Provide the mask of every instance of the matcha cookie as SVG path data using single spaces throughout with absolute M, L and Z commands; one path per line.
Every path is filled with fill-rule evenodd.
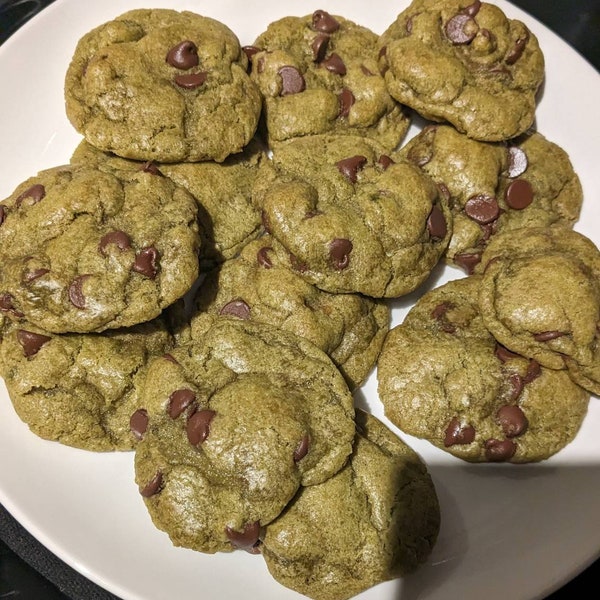
M 570 228 L 555 225 L 545 228 L 524 228 L 500 233 L 490 242 L 477 269 L 484 275 L 479 297 L 480 307 L 486 326 L 499 342 L 514 352 L 534 359 L 544 366 L 555 369 L 565 369 L 565 359 L 587 368 L 593 364 L 600 320 L 600 252 L 591 240 Z
M 501 231 L 526 227 L 541 227 L 557 223 L 572 227 L 579 216 L 583 198 L 582 186 L 566 152 L 537 132 L 532 131 L 506 143 L 481 142 L 474 140 L 446 125 L 435 125 L 427 127 L 401 149 L 400 155 L 419 166 L 449 194 L 453 217 L 453 233 L 445 256 L 448 261 L 471 273 L 492 236 Z
M 410 122 L 402 107 L 390 96 L 377 65 L 378 36 L 368 29 L 340 16 L 333 16 L 323 10 L 317 10 L 312 14 L 301 17 L 289 16 L 271 23 L 247 50 L 252 62 L 251 78 L 257 83 L 263 97 L 263 112 L 270 145 L 292 138 L 325 133 L 360 135 L 375 139 L 389 152 L 398 146 L 408 129 Z
M 544 78 L 544 57 L 535 36 L 524 23 L 507 17 L 500 8 L 491 3 L 468 0 L 414 0 L 381 36 L 379 62 L 390 94 L 398 101 L 410 107 L 429 120 L 446 121 L 470 137 L 485 141 L 499 141 L 517 137 L 533 125 L 536 106 L 536 94 Z
M 190 163 L 142 163 L 123 158 L 99 150 L 84 141 L 76 149 L 71 159 L 71 163 L 80 163 L 111 172 L 123 170 L 127 171 L 145 168 L 167 177 L 190 192 L 198 202 L 201 245 L 200 259 L 202 264 L 219 263 L 236 255 L 246 243 L 260 233 L 261 223 L 260 214 L 252 205 L 252 190 L 260 163 L 266 156 L 263 148 L 257 140 L 252 140 L 242 153 L 229 157 L 221 163 L 210 161 Z
M 468 462 L 501 462 L 522 463 L 542 461 L 558 452 L 574 439 L 587 412 L 589 394 L 571 380 L 566 370 L 556 370 L 543 367 L 537 361 L 511 352 L 495 340 L 485 327 L 485 316 L 479 307 L 478 296 L 484 282 L 481 275 L 452 281 L 425 294 L 409 312 L 404 322 L 391 330 L 386 339 L 378 361 L 378 390 L 387 418 L 405 433 L 427 440 L 438 448 Z
M 374 365 L 389 327 L 390 309 L 384 302 L 356 294 L 332 294 L 321 290 L 303 279 L 298 273 L 287 266 L 287 254 L 275 240 L 266 235 L 249 243 L 236 258 L 228 261 L 209 273 L 198 288 L 195 304 L 201 314 L 206 312 L 232 315 L 240 318 L 272 324 L 306 338 L 327 353 L 345 377 L 350 387 L 355 389 L 364 381 Z
M 9 396 L 18 415 L 37 436 L 63 444 L 92 451 L 130 450 L 136 441 L 130 430 L 129 421 L 131 414 L 139 408 L 140 397 L 148 362 L 154 357 L 169 350 L 173 340 L 161 318 L 131 328 L 104 332 L 97 334 L 53 334 L 25 322 L 11 325 L 3 336 L 0 346 L 0 372 L 6 384 Z
M 130 326 L 153 319 L 188 291 L 198 276 L 198 246 L 197 203 L 189 193 L 168 179 L 143 170 L 112 174 L 82 165 L 66 165 L 43 171 L 19 185 L 13 193 L 0 204 L 2 216 L 0 227 L 0 309 L 9 317 L 23 317 L 40 328 L 56 333 L 73 332 L 82 333 Z
M 256 130 L 261 110 L 261 95 L 247 73 L 247 59 L 235 34 L 223 23 L 191 12 L 166 9 L 139 9 L 129 11 L 95 28 L 82 37 L 76 47 L 65 77 L 66 114 L 73 126 L 91 145 L 127 158 L 171 162 L 210 160 L 221 161 L 231 154 L 239 152 L 248 144 Z
M 391 298 L 407 294 L 417 288 L 428 276 L 443 254 L 450 238 L 452 221 L 447 201 L 434 182 L 417 167 L 405 161 L 393 162 L 374 141 L 354 136 L 331 136 L 323 135 L 296 139 L 280 145 L 274 150 L 272 161 L 264 161 L 254 194 L 254 202 L 262 211 L 265 228 L 288 250 L 290 265 L 305 279 L 323 290 L 335 293 L 359 293 L 376 298 Z
M 169 535 L 173 544 L 209 553 L 240 548 L 255 552 L 261 527 L 277 517 L 302 485 L 315 485 L 331 477 L 341 469 L 351 452 L 354 433 L 353 399 L 341 375 L 327 356 L 307 340 L 275 327 L 234 318 L 206 316 L 195 321 L 190 341 L 175 348 L 166 356 L 153 361 L 149 368 L 142 404 L 143 411 L 132 415 L 132 426 L 142 440 L 137 443 L 135 461 L 136 480 L 154 524 Z
M 436 541 L 440 523 L 439 506 L 435 488 L 425 465 L 415 453 L 376 418 L 360 410 L 356 414 L 357 430 L 353 453 L 344 469 L 322 484 L 302 489 L 286 511 L 277 519 L 267 526 L 261 549 L 270 573 L 283 585 L 316 600 L 345 600 L 377 584 L 410 573 L 427 560 Z

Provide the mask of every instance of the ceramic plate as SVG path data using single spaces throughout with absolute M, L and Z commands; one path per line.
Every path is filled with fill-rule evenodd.
M 361 600 L 445 600 L 449 598 L 530 599 L 542 597 L 570 579 L 600 554 L 600 400 L 594 397 L 577 439 L 551 459 L 535 465 L 470 465 L 420 440 L 400 434 L 427 462 L 441 500 L 442 524 L 439 540 L 427 564 L 411 577 L 381 584 L 361 594 Z M 241 552 L 211 556 L 172 546 L 166 534 L 154 528 L 133 480 L 133 453 L 100 454 L 82 451 L 39 439 L 17 418 L 3 384 L 0 388 L 0 501 L 33 535 L 76 570 L 125 600 L 211 600 L 248 597 L 275 600 L 301 598 L 272 579 L 260 557 Z M 374 0 L 266 1 L 251 3 L 240 0 L 169 1 L 106 0 L 102 2 L 58 0 L 25 25 L 0 48 L 0 198 L 6 198 L 19 183 L 40 170 L 65 163 L 80 140 L 64 114 L 63 78 L 78 39 L 90 29 L 132 8 L 168 7 L 190 10 L 219 19 L 235 31 L 242 44 L 251 44 L 270 22 L 286 15 L 307 15 L 320 8 L 344 16 L 381 33 L 409 3 L 405 1 Z M 541 24 L 507 2 L 496 2 L 508 16 L 526 22 L 539 39 L 547 63 L 547 76 L 537 114 L 537 129 L 568 152 L 584 187 L 584 206 L 576 229 L 600 243 L 600 178 L 598 169 L 600 76 L 583 58 Z M 383 418 L 374 374 L 356 395 L 357 403 Z M 393 309 L 394 324 L 400 323 L 411 302 L 410 296 Z M 438 283 L 460 276 L 456 270 L 445 268 Z

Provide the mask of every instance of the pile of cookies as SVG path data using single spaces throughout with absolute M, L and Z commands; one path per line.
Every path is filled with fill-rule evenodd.
M 94 451 L 135 450 L 135 480 L 153 523 L 177 545 L 208 554 L 241 549 L 262 556 L 277 582 L 317 600 L 345 600 L 378 583 L 410 573 L 427 560 L 439 534 L 440 512 L 435 486 L 422 459 L 380 420 L 356 407 L 352 396 L 376 366 L 380 398 L 393 425 L 471 462 L 529 462 L 547 459 L 576 437 L 591 395 L 600 391 L 600 251 L 574 228 L 583 198 L 580 182 L 565 151 L 532 129 L 545 61 L 534 34 L 494 5 L 476 0 L 415 0 L 382 35 L 326 10 L 275 20 L 247 47 L 222 22 L 194 13 L 163 9 L 135 9 L 95 28 L 80 39 L 65 77 L 65 113 L 83 138 L 68 164 L 50 168 L 21 183 L 0 205 L 0 371 L 17 414 L 39 437 Z M 401 325 L 390 329 L 390 302 L 420 289 L 442 262 L 462 268 L 467 276 L 422 294 Z M 420 133 L 405 141 L 410 124 L 425 121 Z

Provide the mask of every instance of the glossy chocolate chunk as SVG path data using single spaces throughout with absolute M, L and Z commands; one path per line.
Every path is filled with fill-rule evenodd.
M 111 245 L 115 245 L 120 250 L 124 250 L 131 247 L 131 242 L 129 236 L 124 232 L 119 230 L 117 231 L 113 231 L 106 234 L 101 238 L 99 245 L 99 250 L 102 255 L 107 255 L 107 248 Z
M 312 16 L 312 26 L 315 30 L 327 33 L 332 33 L 338 30 L 340 25 L 338 21 L 327 12 L 323 10 L 315 10 Z
M 514 209 L 519 210 L 524 209 L 532 203 L 533 199 L 533 189 L 531 185 L 527 180 L 521 179 L 517 179 L 510 183 L 505 192 L 505 200 L 508 206 Z
M 299 93 L 305 90 L 306 85 L 304 78 L 298 69 L 292 66 L 287 65 L 281 67 L 278 71 L 282 81 L 282 89 L 281 94 L 282 96 Z
M 130 429 L 132 433 L 136 439 L 141 440 L 143 437 L 147 430 L 149 420 L 147 411 L 144 409 L 138 409 L 131 415 L 129 423 Z
M 215 415 L 215 412 L 211 410 L 200 410 L 193 413 L 188 420 L 186 429 L 188 440 L 193 446 L 197 446 L 203 443 L 210 433 L 210 424 Z
M 519 406 L 513 405 L 506 405 L 499 409 L 496 415 L 497 422 L 499 423 L 506 437 L 511 438 L 521 435 L 528 429 L 528 420 L 523 411 Z
M 182 70 L 186 70 L 198 65 L 199 61 L 196 44 L 193 41 L 187 40 L 181 42 L 170 49 L 167 55 L 166 60 L 169 65 Z
M 18 329 L 16 335 L 17 335 L 17 339 L 23 349 L 24 355 L 29 358 L 37 354 L 41 347 L 52 339 L 51 337 L 41 334 L 22 329 Z
M 334 268 L 337 270 L 342 270 L 348 267 L 350 260 L 350 256 L 353 246 L 351 241 L 347 239 L 337 238 L 330 243 L 329 250 L 330 257 Z
M 231 301 L 224 305 L 219 312 L 219 314 L 224 315 L 228 315 L 235 316 L 241 319 L 246 319 L 250 318 L 251 310 L 247 303 L 242 299 L 238 298 Z
M 475 438 L 475 429 L 470 425 L 462 424 L 456 416 L 450 422 L 445 431 L 444 446 L 449 447 L 458 444 L 469 444 L 473 442 Z
M 174 77 L 174 81 L 179 87 L 190 90 L 195 89 L 203 85 L 206 81 L 208 73 L 204 72 L 198 72 L 200 73 L 186 74 L 179 74 Z
M 163 482 L 163 478 L 162 474 L 159 470 L 154 477 L 144 486 L 139 489 L 139 493 L 145 498 L 149 498 L 158 493 L 162 488 Z
M 196 394 L 190 389 L 183 388 L 175 391 L 170 395 L 167 409 L 170 417 L 175 419 L 179 416 L 189 407 L 195 403 L 196 399 Z
M 132 269 L 132 270 L 145 276 L 151 279 L 155 279 L 158 272 L 159 254 L 157 249 L 153 247 L 145 247 L 136 256 Z
M 361 155 L 357 155 L 338 161 L 336 165 L 341 174 L 345 176 L 351 183 L 356 183 L 358 172 L 367 162 L 367 158 Z

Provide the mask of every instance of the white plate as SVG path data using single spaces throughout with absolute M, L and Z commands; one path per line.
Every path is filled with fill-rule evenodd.
M 575 441 L 549 460 L 537 465 L 470 465 L 411 437 L 401 435 L 427 461 L 441 499 L 442 525 L 439 540 L 427 564 L 411 577 L 378 585 L 359 596 L 373 600 L 445 600 L 449 598 L 528 599 L 542 597 L 570 579 L 600 554 L 600 400 L 592 397 L 588 414 Z M 81 451 L 36 438 L 17 417 L 0 381 L 0 501 L 42 543 L 81 573 L 125 600 L 210 600 L 247 597 L 282 600 L 301 597 L 272 580 L 261 558 L 242 552 L 210 556 L 172 546 L 167 536 L 153 527 L 134 482 L 132 453 L 99 454 Z M 80 137 L 65 118 L 62 81 L 77 40 L 88 30 L 132 8 L 169 7 L 191 10 L 222 20 L 236 32 L 242 44 L 250 44 L 269 22 L 288 14 L 305 15 L 319 8 L 344 16 L 381 33 L 409 3 L 380 0 L 293 0 L 250 3 L 240 0 L 185 1 L 107 0 L 100 2 L 58 0 L 21 28 L 0 50 L 0 166 L 0 198 L 6 198 L 21 181 L 41 170 L 67 162 Z M 537 115 L 538 130 L 567 151 L 582 181 L 585 197 L 581 218 L 575 228 L 600 243 L 600 177 L 598 172 L 600 76 L 587 62 L 549 30 L 512 5 L 497 0 L 508 16 L 526 21 L 539 40 L 547 61 L 547 79 Z M 383 419 L 373 376 L 358 394 L 357 400 Z M 405 309 L 394 309 L 394 324 L 401 321 Z M 459 275 L 448 268 L 439 282 Z

